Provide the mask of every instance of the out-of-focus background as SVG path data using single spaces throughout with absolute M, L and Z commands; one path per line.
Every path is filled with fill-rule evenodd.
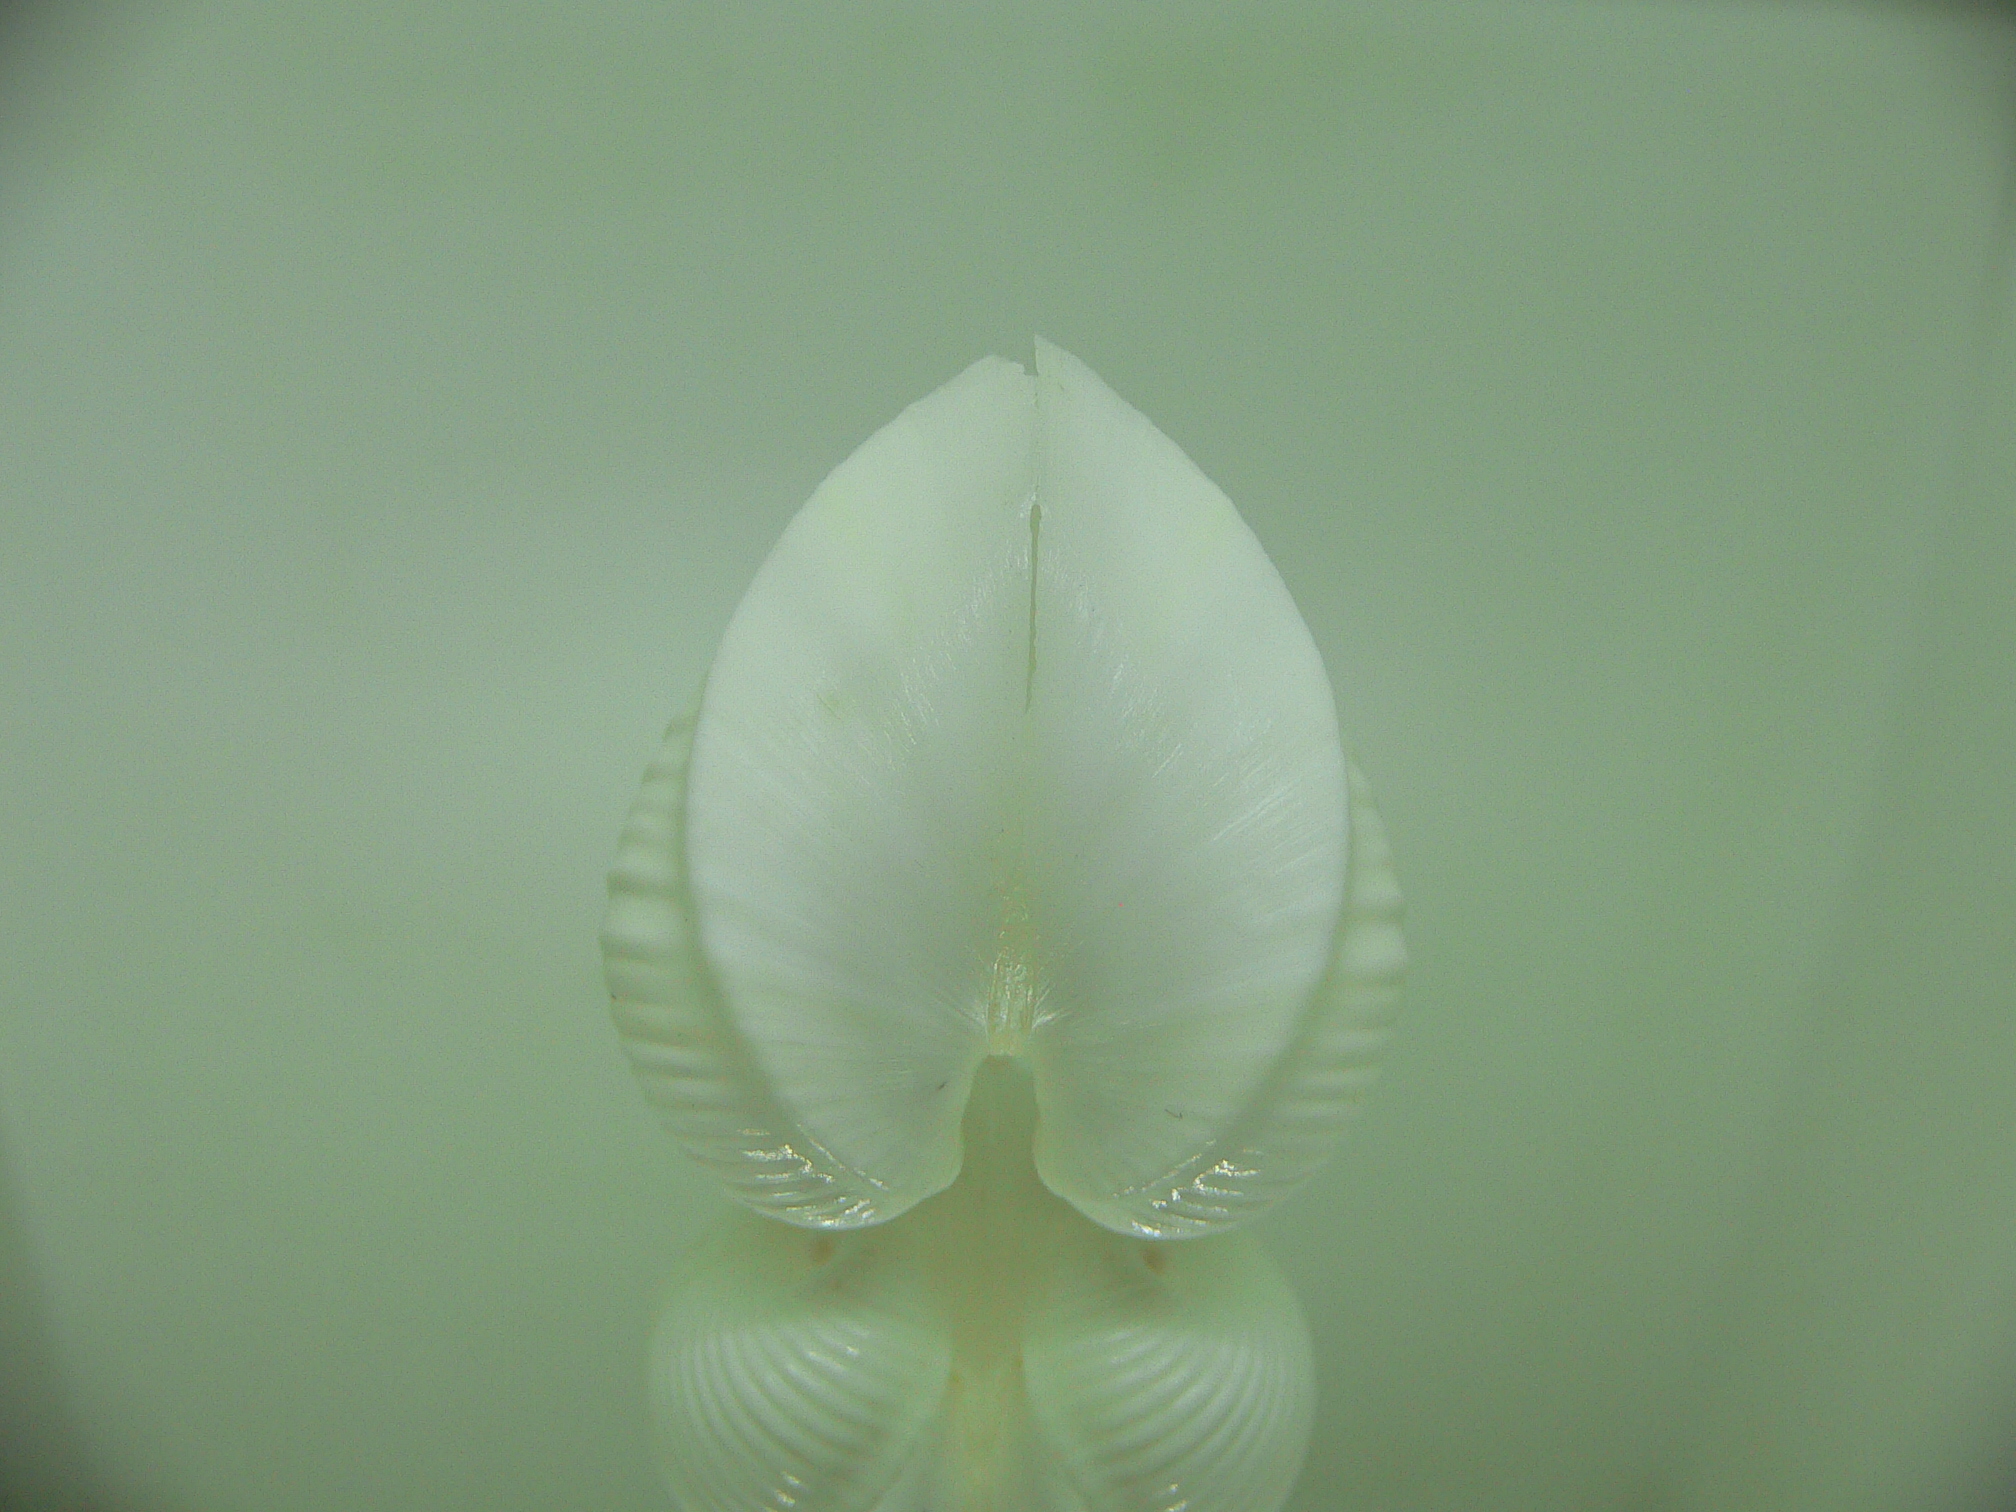
M 18 1508 L 144 1512 L 659 1508 L 640 1384 L 652 1286 L 723 1205 L 655 1128 L 607 1027 L 595 945 L 603 871 L 640 771 L 768 545 L 824 472 L 900 408 L 987 351 L 1027 360 L 1034 331 L 1074 349 L 1189 452 L 1243 509 L 1306 613 L 1395 837 L 1417 965 L 1391 1071 L 1340 1159 L 1265 1225 L 1313 1318 L 1324 1400 L 1297 1512 L 1980 1509 L 2016 1488 L 2016 112 L 2016 28 L 2006 11 L 1764 4 L 872 5 L 75 2 L 0 12 L 0 1498 Z

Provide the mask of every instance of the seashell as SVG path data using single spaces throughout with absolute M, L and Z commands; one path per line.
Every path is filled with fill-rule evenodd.
M 613 871 L 603 944 L 616 1024 L 639 1079 L 684 1147 L 744 1205 L 800 1231 L 745 1220 L 668 1299 L 656 1339 L 653 1396 L 674 1497 L 691 1508 L 1260 1510 L 1280 1504 L 1299 1464 L 1314 1393 L 1305 1331 L 1286 1283 L 1237 1228 L 1311 1174 L 1363 1095 L 1387 1036 L 1405 961 L 1392 859 L 1363 777 L 1345 758 L 1321 659 L 1277 572 L 1230 503 L 1169 440 L 1072 356 L 1039 339 L 1035 372 L 986 358 L 896 418 L 832 473 L 788 527 L 731 619 L 694 718 L 675 722 L 630 814 Z
M 992 1053 L 1029 1061 L 1040 1111 L 1036 1161 L 1049 1187 L 1101 1225 L 1160 1238 L 1200 1233 L 1249 1219 L 1314 1169 L 1360 1097 L 1385 1041 L 1405 959 L 1390 854 L 1362 777 L 1347 768 L 1320 658 L 1278 575 L 1227 499 L 1164 437 L 1069 354 L 1039 341 L 1037 376 L 988 358 L 906 411 L 832 473 L 787 530 L 737 610 L 708 679 L 697 722 L 675 724 L 631 814 L 613 875 L 603 944 L 619 1030 L 647 1090 L 694 1156 L 749 1205 L 808 1227 L 885 1222 L 950 1183 L 960 1167 L 959 1121 L 975 1069 Z
M 1025 1069 L 997 1058 L 978 1072 L 965 1126 L 974 1158 L 955 1185 L 884 1227 L 820 1234 L 746 1215 L 707 1246 L 667 1294 L 653 1341 L 651 1391 L 659 1454 L 675 1506 L 690 1512 L 801 1508 L 846 1512 L 1266 1512 L 1285 1500 L 1303 1461 L 1316 1392 L 1306 1324 L 1287 1281 L 1245 1233 L 1178 1243 L 1133 1241 L 1089 1223 L 1040 1184 L 1027 1154 L 1034 1108 Z

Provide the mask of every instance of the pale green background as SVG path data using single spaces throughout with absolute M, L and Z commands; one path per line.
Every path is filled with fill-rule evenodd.
M 870 430 L 985 351 L 1026 359 L 1036 330 L 1075 350 L 1184 446 L 1241 506 L 1306 613 L 1395 836 L 1417 965 L 1391 1071 L 1340 1159 L 1265 1226 L 1314 1320 L 1324 1401 L 1298 1511 L 1959 1508 L 2016 1478 L 2016 401 L 2008 195 L 2016 160 L 2016 32 L 1988 14 L 1682 5 L 898 7 L 266 3 L 44 6 L 0 33 L 0 1227 L 1 1459 L 23 1504 L 169 1512 L 656 1508 L 639 1377 L 650 1287 L 721 1204 L 655 1129 L 607 1027 L 594 943 L 604 865 L 657 730 L 691 693 L 736 597 L 796 504 Z

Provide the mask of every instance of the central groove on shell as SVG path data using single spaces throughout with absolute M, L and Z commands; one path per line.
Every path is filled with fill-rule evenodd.
M 1025 714 L 1029 709 L 1033 696 L 1033 684 L 1036 662 L 1037 571 L 1040 528 L 1042 514 L 1040 504 L 1032 499 L 1028 516 L 1030 535 L 1029 593 L 1027 646 L 1027 664 L 1025 684 Z

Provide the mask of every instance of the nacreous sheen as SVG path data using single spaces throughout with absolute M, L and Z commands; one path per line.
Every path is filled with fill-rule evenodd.
M 826 478 L 767 559 L 728 627 L 694 718 L 674 722 L 623 831 L 602 942 L 617 1025 L 644 1086 L 686 1148 L 753 1212 L 699 1251 L 666 1293 L 653 1340 L 651 1400 L 667 1487 L 682 1512 L 1274 1512 L 1290 1493 L 1305 1451 L 1316 1391 L 1307 1328 L 1286 1280 L 1238 1226 L 1285 1193 L 1327 1153 L 1368 1080 L 1400 991 L 1400 897 L 1363 776 L 1345 760 L 1322 662 L 1277 573 L 1228 501 L 1165 437 L 1071 356 L 1039 340 L 1035 373 L 988 358 L 901 414 Z
M 748 1205 L 808 1227 L 881 1223 L 949 1185 L 961 1166 L 960 1121 L 976 1067 L 992 1053 L 1027 1061 L 1037 1096 L 1036 1164 L 1048 1188 L 1100 1225 L 1153 1238 L 1205 1234 L 1249 1219 L 1314 1169 L 1363 1092 L 1397 1001 L 1404 951 L 1384 836 L 1360 777 L 1346 766 L 1322 661 L 1278 574 L 1229 502 L 1169 440 L 1074 357 L 1039 340 L 1036 375 L 989 357 L 905 411 L 830 475 L 787 529 L 735 613 L 707 681 L 696 725 L 675 725 L 631 815 L 614 873 L 603 945 L 619 1029 L 646 1089 L 692 1154 Z

